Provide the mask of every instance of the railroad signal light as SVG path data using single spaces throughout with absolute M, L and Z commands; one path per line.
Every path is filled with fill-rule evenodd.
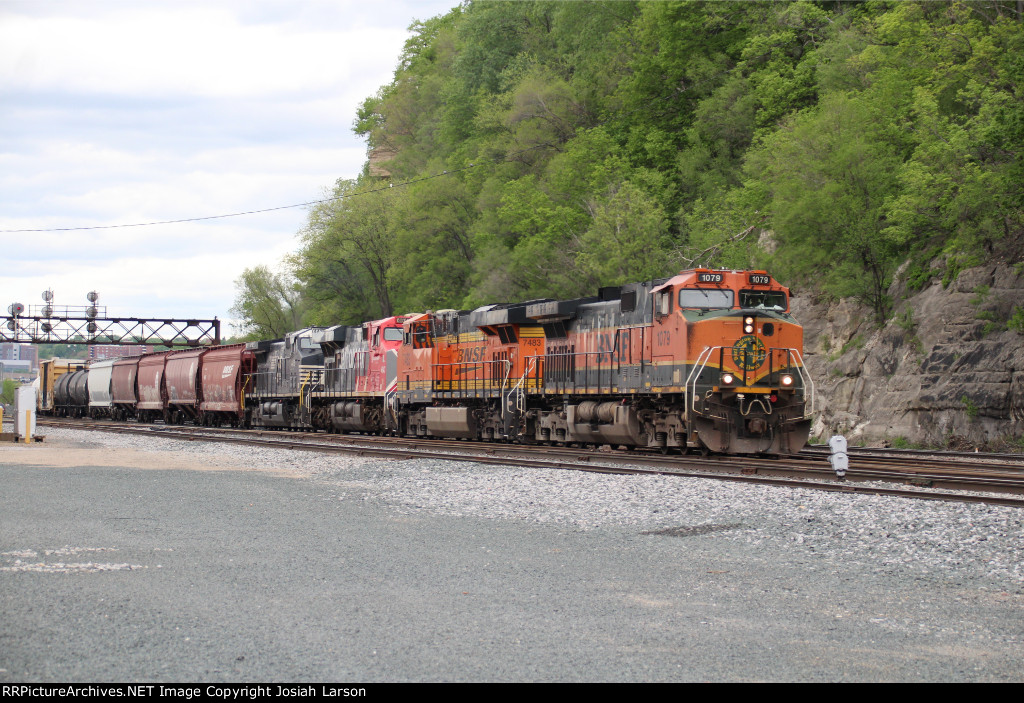
M 845 437 L 841 435 L 835 435 L 829 439 L 828 443 L 831 451 L 829 461 L 839 480 L 844 480 L 847 471 L 849 467 L 849 460 L 846 452 L 847 448 L 847 441 Z

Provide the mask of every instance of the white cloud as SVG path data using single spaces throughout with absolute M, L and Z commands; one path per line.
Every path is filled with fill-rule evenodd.
M 164 98 L 178 95 L 219 98 L 284 95 L 341 88 L 365 73 L 375 73 L 380 62 L 394 63 L 407 35 L 403 28 L 339 27 L 327 31 L 287 24 L 242 25 L 237 17 L 224 7 L 145 6 L 88 17 L 8 17 L 0 26 L 0 81 L 10 89 L 38 92 L 69 91 L 74 93 L 123 94 Z
M 357 104 L 390 81 L 411 22 L 447 12 L 455 3 L 240 0 L 179 0 L 175 2 L 24 2 L 5 0 L 0 9 L 0 124 L 0 230 L 101 226 L 211 216 L 297 204 L 322 198 L 338 177 L 355 177 L 365 160 L 365 146 L 350 132 Z M 305 209 L 295 208 L 256 215 L 152 227 L 0 234 L 4 274 L 0 281 L 0 303 L 37 304 L 40 291 L 53 287 L 61 305 L 80 304 L 87 292 L 97 288 L 112 311 L 124 316 L 226 317 L 234 297 L 234 282 L 246 266 L 275 265 L 299 246 L 295 236 L 306 220 Z

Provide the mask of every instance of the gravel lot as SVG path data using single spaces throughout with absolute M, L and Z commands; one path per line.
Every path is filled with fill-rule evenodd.
M 634 596 L 657 603 L 668 594 L 708 605 L 707 574 L 745 574 L 715 596 L 730 610 L 729 636 L 707 642 L 705 664 L 676 671 L 662 667 L 617 669 L 597 657 L 592 668 L 568 662 L 550 669 L 523 653 L 519 663 L 508 644 L 478 647 L 486 661 L 445 672 L 418 668 L 426 655 L 415 657 L 401 669 L 355 668 L 353 677 L 368 680 L 1023 680 L 1018 654 L 1024 642 L 1024 515 L 1019 509 L 794 490 L 697 479 L 603 475 L 433 461 L 388 461 L 304 452 L 106 434 L 47 428 L 47 447 L 0 447 L 0 465 L 111 466 L 173 470 L 252 471 L 318 488 L 317 500 L 363 506 L 394 521 L 461 527 L 489 553 L 497 539 L 511 555 L 522 545 L 566 539 L 593 546 L 608 558 L 618 551 L 624 570 L 651 569 L 649 593 Z M 131 562 L 103 552 L 42 554 L 42 545 L 9 545 L 0 541 L 0 594 L 10 594 L 12 576 L 38 565 L 41 571 L 93 564 L 93 570 L 133 568 Z M 843 634 L 833 651 L 850 655 L 869 650 L 880 659 L 863 668 L 836 667 L 818 645 L 799 642 L 803 626 L 827 638 L 834 628 Z M 658 578 L 677 578 L 664 571 L 666 557 L 700 565 L 698 581 L 659 584 Z M 516 610 L 530 606 L 513 595 L 510 603 L 490 603 L 486 614 L 500 629 Z M 745 632 L 739 623 L 767 616 L 777 626 Z M 574 614 L 604 633 L 608 621 L 591 612 Z M 737 647 L 776 650 L 764 665 Z M 589 574 L 587 563 L 571 560 L 557 568 Z M 723 625 L 719 615 L 689 624 L 697 629 Z M 906 648 L 924 652 L 904 661 Z M 270 670 L 270 677 L 290 676 L 282 670 Z M 543 641 L 548 635 L 542 628 L 532 635 Z
M 334 481 L 366 500 L 388 504 L 407 514 L 420 512 L 570 526 L 582 530 L 624 526 L 639 531 L 681 536 L 720 532 L 721 540 L 786 551 L 795 555 L 859 565 L 878 573 L 889 573 L 1024 593 L 1024 515 L 1020 509 L 870 496 L 843 495 L 686 478 L 606 475 L 566 471 L 506 468 L 442 461 L 385 461 L 289 450 L 266 449 L 47 428 L 49 442 L 68 441 L 112 449 L 127 449 L 180 458 L 180 463 L 196 468 L 194 457 L 201 456 L 203 468 L 260 467 L 287 475 Z

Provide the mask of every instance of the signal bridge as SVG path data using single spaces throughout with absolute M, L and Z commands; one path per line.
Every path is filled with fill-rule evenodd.
M 109 317 L 105 307 L 96 305 L 96 294 L 90 293 L 88 306 L 54 306 L 44 293 L 45 305 L 27 307 L 19 303 L 10 304 L 0 326 L 0 342 L 28 343 L 99 344 L 148 344 L 172 347 L 194 347 L 220 344 L 220 321 L 216 318 L 211 320 L 138 318 L 132 317 Z

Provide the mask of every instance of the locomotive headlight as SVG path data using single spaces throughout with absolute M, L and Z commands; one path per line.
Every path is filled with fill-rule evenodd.
M 781 381 L 782 385 L 787 387 L 792 386 L 793 382 L 793 377 L 787 374 L 782 376 Z
M 733 375 L 729 373 L 722 374 L 721 380 L 723 385 L 731 385 L 735 380 Z
M 744 325 L 743 329 L 745 334 L 753 334 L 755 329 L 754 323 L 754 319 L 751 315 L 744 318 L 743 325 Z

